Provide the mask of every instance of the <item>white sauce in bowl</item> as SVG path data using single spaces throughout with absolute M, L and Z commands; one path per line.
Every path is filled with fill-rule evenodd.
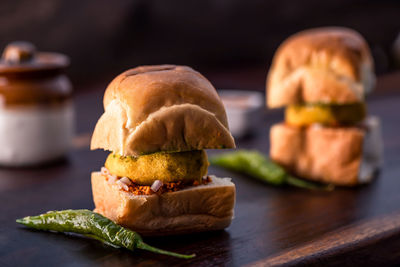
M 258 122 L 256 121 L 257 117 L 257 113 L 259 113 L 264 105 L 264 98 L 261 92 L 256 91 L 236 90 L 222 90 L 218 92 L 224 105 L 226 112 L 230 131 L 235 138 L 239 138 L 243 136 L 250 131 L 255 128 Z

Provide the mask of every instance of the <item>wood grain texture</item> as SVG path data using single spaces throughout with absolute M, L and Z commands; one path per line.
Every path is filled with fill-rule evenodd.
M 330 265 L 330 262 L 325 262 L 325 258 L 335 256 L 339 257 L 341 253 L 373 244 L 389 238 L 393 236 L 400 236 L 400 212 L 389 215 L 344 227 L 333 232 L 329 233 L 318 239 L 280 254 L 257 262 L 250 265 L 255 266 L 268 266 L 293 265 L 301 264 L 304 265 L 319 264 Z M 394 260 L 391 256 L 385 260 Z M 400 251 L 395 256 L 400 257 Z
M 237 188 L 237 199 L 234 219 L 230 227 L 223 231 L 189 235 L 144 239 L 151 245 L 183 253 L 197 253 L 197 258 L 187 261 L 140 251 L 132 252 L 111 248 L 96 241 L 76 236 L 33 231 L 17 225 L 14 219 L 57 209 L 93 208 L 90 183 L 90 173 L 101 168 L 108 153 L 101 151 L 89 151 L 87 141 L 102 110 L 101 102 L 102 90 L 89 90 L 76 96 L 79 136 L 75 141 L 75 148 L 66 159 L 43 168 L 29 169 L 0 168 L 0 266 L 130 266 L 134 265 L 155 266 L 185 265 L 198 266 L 216 266 L 220 265 L 237 266 L 257 264 L 316 266 L 374 266 L 400 263 L 399 205 L 400 201 L 400 137 L 399 109 L 400 103 L 400 74 L 396 74 L 386 88 L 381 87 L 378 92 L 368 98 L 369 112 L 382 118 L 385 149 L 385 164 L 378 177 L 372 184 L 352 189 L 339 188 L 331 192 L 312 192 L 294 188 L 269 186 L 245 176 L 212 167 L 208 171 L 220 177 L 232 176 Z M 257 149 L 265 153 L 269 152 L 268 135 L 270 125 L 283 119 L 281 111 L 268 111 L 259 115 L 258 126 L 251 135 L 237 141 L 239 148 Z M 208 151 L 211 155 L 219 151 Z

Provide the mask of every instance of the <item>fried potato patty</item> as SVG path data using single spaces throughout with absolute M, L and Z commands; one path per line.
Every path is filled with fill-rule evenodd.
M 288 124 L 292 125 L 301 126 L 307 126 L 316 123 L 322 124 L 328 126 L 342 126 L 351 125 L 361 121 L 365 118 L 366 114 L 366 108 L 364 103 L 355 103 L 353 104 L 345 104 L 341 105 L 337 104 L 314 104 L 292 105 L 288 106 L 285 111 L 285 120 Z
M 122 156 L 112 153 L 109 155 L 105 163 L 105 167 L 109 170 L 111 174 L 123 177 L 126 176 L 134 182 L 141 185 L 151 185 L 156 180 L 160 180 L 164 183 L 182 181 L 183 183 L 187 183 L 195 181 L 201 181 L 202 177 L 207 174 L 208 165 L 209 165 L 206 152 L 203 149 L 198 151 L 194 151 L 170 153 L 165 153 L 163 152 L 144 155 L 138 157 Z

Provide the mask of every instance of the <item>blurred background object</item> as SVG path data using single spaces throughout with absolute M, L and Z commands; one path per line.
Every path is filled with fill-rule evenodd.
M 252 131 L 256 128 L 260 118 L 258 116 L 264 108 L 264 97 L 262 93 L 257 91 L 245 90 L 221 90 L 219 93 L 221 99 L 225 107 L 226 112 L 228 119 L 228 123 L 231 133 L 233 137 L 238 138 L 244 137 L 247 135 L 252 134 Z
M 393 49 L 393 56 L 395 64 L 395 67 L 400 68 L 400 30 L 399 32 L 395 41 L 394 40 Z
M 0 47 L 4 47 L 8 42 L 15 40 L 26 40 L 34 43 L 43 50 L 63 52 L 71 57 L 73 64 L 70 73 L 73 80 L 81 82 L 100 81 L 110 81 L 115 75 L 128 68 L 139 65 L 169 63 L 190 65 L 206 75 L 217 88 L 235 88 L 251 87 L 250 89 L 264 90 L 264 84 L 267 68 L 278 45 L 288 36 L 303 29 L 321 26 L 344 26 L 352 28 L 361 33 L 366 39 L 371 47 L 375 60 L 378 74 L 389 72 L 396 68 L 392 47 L 400 28 L 400 2 L 395 0 L 376 1 L 346 0 L 262 1 L 258 0 L 204 1 L 121 0 L 111 1 L 102 0 L 96 1 L 39 0 L 31 1 L 25 0 L 15 1 L 5 0 L 0 2 Z M 240 75 L 245 68 L 253 78 L 243 82 Z
M 64 54 L 54 53 L 38 52 L 33 44 L 26 42 L 14 42 L 7 45 L 0 59 L 0 141 L 1 148 L 0 153 L 0 165 L 17 167 L 41 165 L 62 158 L 69 149 L 72 141 L 74 129 L 74 111 L 72 103 L 72 89 L 70 81 L 63 72 L 69 64 L 69 60 Z

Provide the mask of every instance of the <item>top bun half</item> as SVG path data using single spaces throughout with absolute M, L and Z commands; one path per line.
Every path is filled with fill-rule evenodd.
M 271 109 L 299 103 L 333 103 L 340 104 L 360 102 L 364 100 L 364 94 L 372 90 L 375 84 L 375 79 L 373 62 L 368 45 L 360 34 L 350 29 L 335 27 L 319 28 L 303 31 L 292 36 L 282 43 L 275 55 L 267 79 L 267 104 Z
M 186 66 L 164 65 L 157 66 L 143 66 L 128 70 L 119 75 L 111 82 L 106 90 L 103 103 L 105 111 L 97 123 L 91 141 L 91 149 L 102 149 L 112 151 L 124 156 L 136 156 L 163 151 L 173 152 L 220 148 L 235 148 L 235 143 L 229 131 L 225 109 L 215 89 L 207 79 L 199 73 Z

